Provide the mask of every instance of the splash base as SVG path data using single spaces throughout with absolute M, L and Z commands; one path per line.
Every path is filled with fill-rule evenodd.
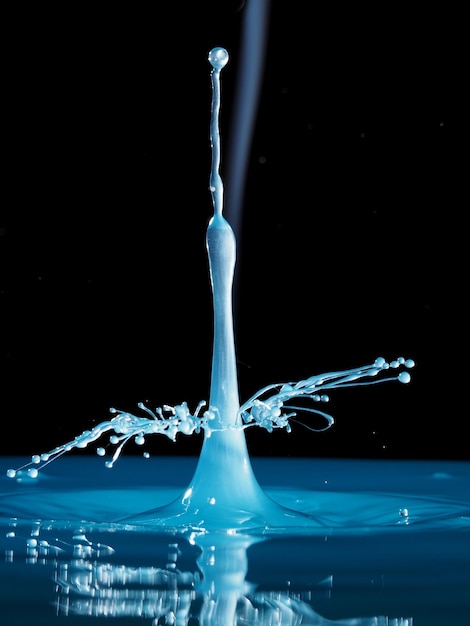
M 218 524 L 218 528 L 206 528 L 201 513 L 194 512 L 194 525 L 183 519 L 180 503 L 197 466 L 197 459 L 193 457 L 169 457 L 144 459 L 137 457 L 124 457 L 110 470 L 105 469 L 99 457 L 78 455 L 63 458 L 59 465 L 51 464 L 39 478 L 14 482 L 3 477 L 0 516 L 5 520 L 10 517 L 47 520 L 58 528 L 63 523 L 88 522 L 126 528 L 133 526 L 145 532 L 184 532 L 220 530 L 264 535 L 282 533 L 308 534 L 378 532 L 398 526 L 428 528 L 470 526 L 470 497 L 467 492 L 470 475 L 470 464 L 463 462 L 395 461 L 259 458 L 252 459 L 253 470 L 261 486 L 258 511 L 233 512 L 240 523 Z M 245 513 L 254 520 L 265 519 L 266 525 L 256 523 L 243 525 L 242 519 Z M 271 524 L 269 516 L 271 511 L 275 517 Z M 296 511 L 301 516 L 295 520 Z

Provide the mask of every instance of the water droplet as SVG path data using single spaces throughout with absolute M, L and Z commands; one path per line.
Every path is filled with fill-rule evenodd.
M 223 68 L 227 63 L 229 59 L 229 55 L 226 49 L 221 47 L 216 47 L 209 52 L 208 59 L 210 63 L 215 69 L 219 70 Z
M 407 372 L 401 372 L 398 377 L 399 382 L 404 383 L 406 383 L 405 384 L 410 382 L 411 378 L 410 374 Z

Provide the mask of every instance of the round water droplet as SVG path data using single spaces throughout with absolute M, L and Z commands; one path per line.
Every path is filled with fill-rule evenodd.
M 7 477 L 12 478 L 14 478 L 16 475 L 16 470 L 12 469 L 8 469 L 6 473 Z
M 98 447 L 100 448 L 97 448 L 96 452 L 98 456 L 104 456 L 106 452 L 104 451 L 106 450 L 102 447 Z
M 38 470 L 35 468 L 32 468 L 28 469 L 28 474 L 30 478 L 37 478 L 38 474 Z
M 401 372 L 398 377 L 399 382 L 404 383 L 406 383 L 405 384 L 410 382 L 411 378 L 410 374 L 407 372 Z
M 26 543 L 28 548 L 33 548 L 37 547 L 37 540 L 33 538 L 29 538 Z
M 40 455 L 33 455 L 31 458 L 31 462 L 35 464 L 39 464 L 41 460 Z
M 411 359 L 407 359 L 405 362 L 405 366 L 408 368 L 413 368 L 415 366 L 415 362 Z
M 119 443 L 119 438 L 115 435 L 111 435 L 113 436 L 110 436 L 109 440 L 111 444 L 115 444 Z
M 229 57 L 227 50 L 221 47 L 216 47 L 209 52 L 208 59 L 211 65 L 216 69 L 222 69 L 227 64 Z

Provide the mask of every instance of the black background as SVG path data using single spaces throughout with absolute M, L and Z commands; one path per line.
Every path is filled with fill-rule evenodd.
M 260 95 L 247 164 L 235 291 L 236 336 L 241 401 L 270 382 L 283 382 L 373 362 L 377 356 L 414 358 L 416 365 L 410 385 L 395 383 L 333 392 L 329 408 L 337 422 L 331 430 L 317 435 L 297 425 L 292 433 L 246 432 L 252 454 L 346 457 L 468 459 L 464 389 L 456 383 L 465 352 L 464 322 L 466 277 L 464 259 L 466 197 L 463 190 L 462 68 L 464 41 L 459 33 L 463 17 L 446 4 L 414 12 L 394 5 L 318 8 L 318 3 L 275 0 L 269 6 L 263 75 L 259 77 Z M 4 156 L 0 246 L 1 378 L 0 409 L 3 431 L 0 455 L 44 452 L 106 419 L 111 406 L 136 413 L 139 400 L 152 407 L 187 401 L 191 408 L 209 395 L 212 330 L 211 297 L 204 244 L 205 229 L 213 209 L 208 187 L 211 156 L 209 134 L 211 91 L 207 52 L 216 45 L 228 48 L 231 60 L 222 73 L 222 174 L 228 199 L 235 181 L 228 173 L 235 115 L 246 2 L 161 3 L 156 8 L 116 5 L 108 10 L 85 8 L 24 9 L 6 18 L 8 37 L 3 94 Z M 181 437 L 176 445 L 157 437 L 146 448 L 161 454 L 196 454 L 201 439 Z M 229 220 L 235 207 L 225 204 Z

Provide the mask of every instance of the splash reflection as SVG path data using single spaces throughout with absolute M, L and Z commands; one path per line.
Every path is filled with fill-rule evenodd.
M 161 566 L 147 564 L 138 566 L 126 562 L 125 548 L 119 549 L 91 539 L 92 535 L 80 528 L 70 532 L 70 540 L 63 531 L 60 536 L 49 537 L 53 529 L 36 522 L 27 538 L 12 519 L 9 540 L 17 547 L 5 550 L 5 561 L 11 564 L 22 560 L 26 566 L 49 565 L 54 588 L 54 608 L 57 616 L 82 616 L 90 618 L 136 618 L 150 620 L 151 626 L 260 626 L 334 625 L 339 626 L 412 626 L 414 618 L 379 615 L 333 619 L 323 616 L 316 608 L 317 602 L 328 608 L 334 586 L 334 576 L 320 570 L 307 586 L 303 580 L 273 580 L 273 588 L 268 588 L 250 576 L 250 549 L 257 544 L 270 542 L 266 539 L 239 535 L 194 535 L 189 540 L 178 535 L 153 537 L 150 551 L 162 561 Z M 123 536 L 116 536 L 116 543 L 125 542 Z M 277 558 L 283 558 L 276 545 Z M 28 598 L 28 589 L 23 589 L 24 596 Z M 137 543 L 143 538 L 135 534 Z

